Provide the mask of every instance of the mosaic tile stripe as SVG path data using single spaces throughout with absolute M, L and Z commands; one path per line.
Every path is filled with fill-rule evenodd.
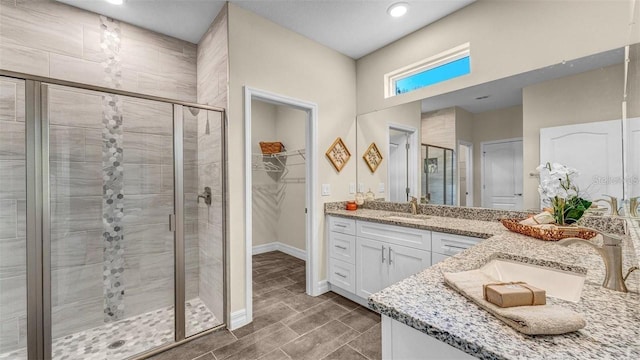
M 124 233 L 122 225 L 122 221 L 124 214 L 123 168 L 122 127 L 122 102 L 119 96 L 105 93 L 102 96 L 103 120 L 102 139 L 103 197 L 102 209 L 103 225 L 103 241 L 104 245 L 103 260 L 104 267 L 103 272 L 104 316 L 105 322 L 112 322 L 124 317 L 124 296 L 125 290 L 123 281 L 124 263 Z M 121 88 L 120 41 L 120 32 L 119 23 L 101 15 L 101 48 L 106 56 L 103 65 L 105 73 L 105 81 L 115 88 Z

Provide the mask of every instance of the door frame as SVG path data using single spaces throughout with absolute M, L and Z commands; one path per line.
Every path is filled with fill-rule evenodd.
M 316 207 L 318 203 L 317 164 L 317 128 L 318 108 L 317 104 L 302 100 L 247 86 L 244 86 L 244 169 L 245 173 L 244 194 L 244 231 L 245 261 L 245 312 L 244 321 L 240 320 L 236 323 L 232 320 L 229 325 L 233 329 L 252 322 L 253 316 L 252 259 L 253 253 L 252 204 L 252 146 L 251 141 L 252 111 L 251 104 L 252 100 L 258 100 L 277 105 L 288 106 L 303 111 L 307 114 L 305 135 L 306 171 L 306 188 L 305 192 L 306 208 L 306 259 L 305 263 L 306 283 L 306 293 L 311 296 L 316 296 L 322 293 L 319 279 L 320 275 L 319 231 Z
M 467 156 L 466 171 L 466 181 L 467 187 L 466 191 L 467 193 L 466 197 L 465 206 L 470 207 L 474 207 L 474 186 L 473 179 L 474 181 L 473 173 L 474 168 L 473 165 L 474 161 L 473 156 L 473 150 L 474 144 L 471 142 L 460 140 L 458 142 L 458 152 L 461 146 L 465 146 L 468 150 L 466 156 Z M 460 192 L 460 172 L 459 170 L 457 175 L 458 185 L 458 192 Z M 459 154 L 456 158 L 456 165 L 460 164 L 459 163 Z M 458 166 L 455 167 L 458 168 Z
M 420 145 L 417 137 L 418 132 L 417 128 L 403 124 L 388 122 L 387 127 L 386 142 L 387 140 L 387 156 L 390 157 L 391 148 L 390 144 L 391 130 L 401 131 L 409 134 L 408 142 L 410 145 L 410 150 L 408 153 L 408 185 L 415 197 L 420 199 L 420 191 L 419 166 L 417 166 L 420 155 Z M 390 200 L 391 178 L 390 171 L 387 171 L 387 184 L 385 194 L 386 198 Z M 414 167 L 410 165 L 414 163 Z
M 524 142 L 522 137 L 517 138 L 501 139 L 502 140 L 485 141 L 480 143 L 480 153 L 481 157 L 480 161 L 481 173 L 480 185 L 481 199 L 480 207 L 484 207 L 485 199 L 486 195 L 485 190 L 485 148 L 487 145 L 491 145 L 503 143 L 518 142 L 516 141 Z

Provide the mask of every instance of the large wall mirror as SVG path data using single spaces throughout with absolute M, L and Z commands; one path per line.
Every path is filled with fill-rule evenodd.
M 617 198 L 619 208 L 640 194 L 640 45 L 636 44 L 628 47 L 615 49 L 445 94 L 361 115 L 357 118 L 357 174 L 358 190 L 375 192 L 376 198 L 404 202 L 414 196 L 427 203 L 526 211 L 540 208 L 539 180 L 536 168 L 540 163 L 557 162 L 579 170 L 578 185 L 585 198 L 599 200 L 609 195 Z M 382 153 L 383 161 L 374 173 L 365 163 L 361 155 L 374 142 Z M 608 212 L 611 204 L 606 201 L 597 201 L 599 206 Z

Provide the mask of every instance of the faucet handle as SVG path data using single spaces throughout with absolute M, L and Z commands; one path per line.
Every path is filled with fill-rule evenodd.
M 602 233 L 601 234 L 603 237 L 603 245 L 608 246 L 619 246 L 621 245 L 623 241 L 621 237 L 615 235 Z

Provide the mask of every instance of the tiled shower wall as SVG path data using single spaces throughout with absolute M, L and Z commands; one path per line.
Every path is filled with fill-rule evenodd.
M 8 70 L 95 85 L 107 87 L 112 87 L 112 82 L 104 76 L 104 69 L 102 63 L 106 58 L 101 45 L 101 26 L 99 15 L 50 0 L 1 0 L 0 5 L 0 68 Z M 196 45 L 146 30 L 124 23 L 120 23 L 121 37 L 120 50 L 122 69 L 122 89 L 129 91 L 187 101 L 196 101 Z
M 206 119 L 205 115 L 202 111 L 198 117 L 198 188 L 200 192 L 206 186 L 210 186 L 213 193 L 221 195 L 213 198 L 212 206 L 208 209 L 202 204 L 198 205 L 199 266 L 200 298 L 213 312 L 217 319 L 224 320 L 223 297 L 223 271 L 222 260 L 224 256 L 222 242 L 223 236 L 222 227 L 222 203 L 221 188 L 222 180 L 221 173 L 222 161 L 228 161 L 221 158 L 221 140 L 224 135 L 221 131 L 219 115 L 208 112 L 215 117 L 210 119 L 210 135 L 205 135 Z M 197 51 L 197 87 L 198 103 L 227 108 L 228 94 L 228 6 L 225 5 L 199 43 Z
M 26 323 L 26 209 L 25 174 L 25 115 L 24 111 L 25 91 L 24 82 L 0 78 L 0 353 L 25 345 Z

